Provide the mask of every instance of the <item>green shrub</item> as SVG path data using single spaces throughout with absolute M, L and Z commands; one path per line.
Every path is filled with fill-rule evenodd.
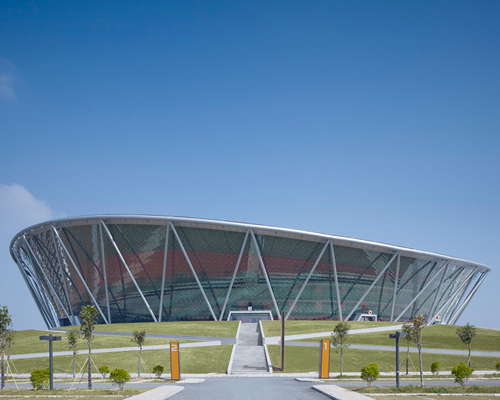
M 98 368 L 98 372 L 102 375 L 103 379 L 106 379 L 106 377 L 110 372 L 109 367 L 107 365 L 103 365 Z
M 455 377 L 455 382 L 460 384 L 464 388 L 468 382 L 468 381 L 474 370 L 469 368 L 466 364 L 461 363 L 453 367 L 451 372 Z
M 114 384 L 118 385 L 119 389 L 123 390 L 126 383 L 126 382 L 130 381 L 130 375 L 126 370 L 118 368 L 117 368 L 111 372 L 110 377 Z
M 30 381 L 34 390 L 45 389 L 43 388 L 48 388 L 49 384 L 50 377 L 50 373 L 49 369 L 34 369 L 31 374 L 30 377 Z
M 373 381 L 377 379 L 379 375 L 379 371 L 378 364 L 374 363 L 370 363 L 361 369 L 361 378 L 366 382 L 368 387 L 370 387 Z
M 439 372 L 441 365 L 439 362 L 433 362 L 431 365 L 431 372 L 436 375 L 439 375 Z
M 153 373 L 156 374 L 157 378 L 161 378 L 161 376 L 164 370 L 164 367 L 160 365 L 157 365 L 153 367 Z
M 498 373 L 499 371 L 500 373 L 500 361 L 498 362 L 497 362 L 495 366 Z

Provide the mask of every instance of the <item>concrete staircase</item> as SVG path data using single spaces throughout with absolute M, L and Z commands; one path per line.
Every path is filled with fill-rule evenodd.
M 264 347 L 262 343 L 262 339 L 258 323 L 242 323 L 238 335 L 238 343 L 235 348 L 232 366 L 230 373 L 233 374 L 269 374 L 266 359 Z

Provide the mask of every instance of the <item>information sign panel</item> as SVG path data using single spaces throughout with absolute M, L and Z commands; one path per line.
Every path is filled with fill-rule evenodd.
M 319 360 L 320 358 L 319 369 L 319 378 L 329 378 L 330 364 L 330 340 L 320 340 L 320 355 Z
M 174 380 L 180 380 L 180 361 L 179 342 L 170 342 L 170 352 L 171 374 L 171 379 Z

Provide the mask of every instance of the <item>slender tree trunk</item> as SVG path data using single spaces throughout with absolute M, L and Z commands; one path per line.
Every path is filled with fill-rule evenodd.
M 10 364 L 10 350 L 11 342 L 9 342 L 8 347 L 7 365 L 7 377 L 9 374 Z M 12 373 L 12 371 L 10 371 L 11 375 Z M 469 365 L 470 367 L 470 364 Z
M 469 349 L 468 356 L 468 365 L 470 369 L 471 365 L 471 342 L 469 342 L 468 345 L 468 351 Z
M 421 341 L 419 341 L 418 346 L 419 356 L 420 374 L 421 387 L 424 387 L 423 374 L 422 354 L 421 351 Z
M 343 349 L 341 348 L 340 354 L 341 358 L 340 367 L 340 377 L 342 377 L 343 371 Z
M 92 386 L 91 371 L 91 340 L 88 340 L 89 353 L 88 358 L 88 389 L 91 390 L 92 390 Z
M 74 380 L 76 376 L 75 371 L 76 356 L 76 352 L 74 346 L 73 348 L 73 378 Z
M 407 338 L 407 349 L 406 366 L 406 375 L 410 374 L 409 373 L 409 354 L 410 346 L 410 342 Z
M 0 389 L 3 390 L 5 387 L 4 365 L 4 348 L 5 338 L 5 334 L 6 333 L 2 332 L 1 352 L 1 385 Z
M 138 378 L 140 378 L 140 366 L 142 351 L 142 346 L 140 346 L 140 350 L 138 364 Z

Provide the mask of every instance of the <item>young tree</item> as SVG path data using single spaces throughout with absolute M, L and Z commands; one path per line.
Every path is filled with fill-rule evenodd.
M 99 373 L 102 375 L 103 379 L 106 379 L 107 376 L 110 372 L 110 370 L 108 366 L 107 365 L 103 365 L 98 368 Z
M 91 305 L 82 307 L 80 315 L 80 319 L 82 323 L 81 328 L 81 332 L 85 340 L 87 341 L 89 350 L 88 357 L 88 389 L 92 391 L 91 368 L 91 362 L 92 364 L 91 355 L 91 349 L 92 351 L 91 342 L 93 339 L 93 331 L 98 318 L 98 311 L 96 307 Z
M 457 329 L 456 333 L 464 344 L 468 345 L 468 366 L 470 369 L 471 365 L 471 343 L 476 334 L 476 329 L 474 325 L 470 325 L 468 322 L 466 325 Z
M 71 350 L 73 354 L 73 378 L 75 378 L 75 369 L 77 350 L 76 348 L 81 335 L 80 331 L 73 329 L 74 330 L 69 330 L 67 333 L 67 338 L 69 346 L 69 350 Z
M 379 373 L 378 364 L 374 363 L 370 363 L 362 368 L 361 371 L 361 378 L 366 382 L 368 387 L 370 387 L 373 381 L 377 380 Z
M 144 330 L 140 331 L 132 331 L 133 337 L 131 340 L 133 342 L 138 346 L 140 351 L 139 350 L 138 369 L 138 378 L 140 378 L 140 367 L 142 352 L 142 346 L 144 345 L 146 337 L 146 332 L 147 331 Z
M 423 376 L 422 351 L 421 353 L 422 347 L 422 331 L 425 326 L 425 318 L 420 314 L 416 316 L 411 320 L 413 333 L 412 335 L 412 339 L 417 345 L 419 356 L 420 375 L 421 387 L 425 386 L 424 385 Z
M 10 315 L 7 306 L 0 306 L 0 340 L 1 362 L 1 384 L 0 388 L 2 391 L 5 387 L 5 380 L 4 359 L 6 343 L 6 335 L 7 331 L 12 324 L 11 316 Z
M 406 375 L 410 374 L 409 373 L 409 360 L 410 342 L 414 340 L 412 340 L 413 334 L 413 327 L 411 323 L 404 323 L 402 327 L 402 331 L 406 333 L 407 348 L 406 363 Z
M 8 329 L 6 332 L 5 338 L 8 351 L 7 358 L 7 375 L 8 375 L 10 367 L 10 365 L 11 345 L 15 344 L 15 331 L 12 329 Z
M 350 325 L 346 322 L 338 322 L 335 326 L 333 331 L 331 335 L 331 340 L 332 346 L 336 348 L 337 353 L 340 353 L 340 377 L 342 377 L 343 369 L 343 352 L 349 347 L 348 338 L 348 333 L 350 329 Z
M 463 387 L 467 386 L 468 381 L 474 370 L 469 368 L 468 366 L 462 363 L 458 365 L 455 365 L 452 369 L 451 373 L 455 376 L 455 382 L 458 383 Z

